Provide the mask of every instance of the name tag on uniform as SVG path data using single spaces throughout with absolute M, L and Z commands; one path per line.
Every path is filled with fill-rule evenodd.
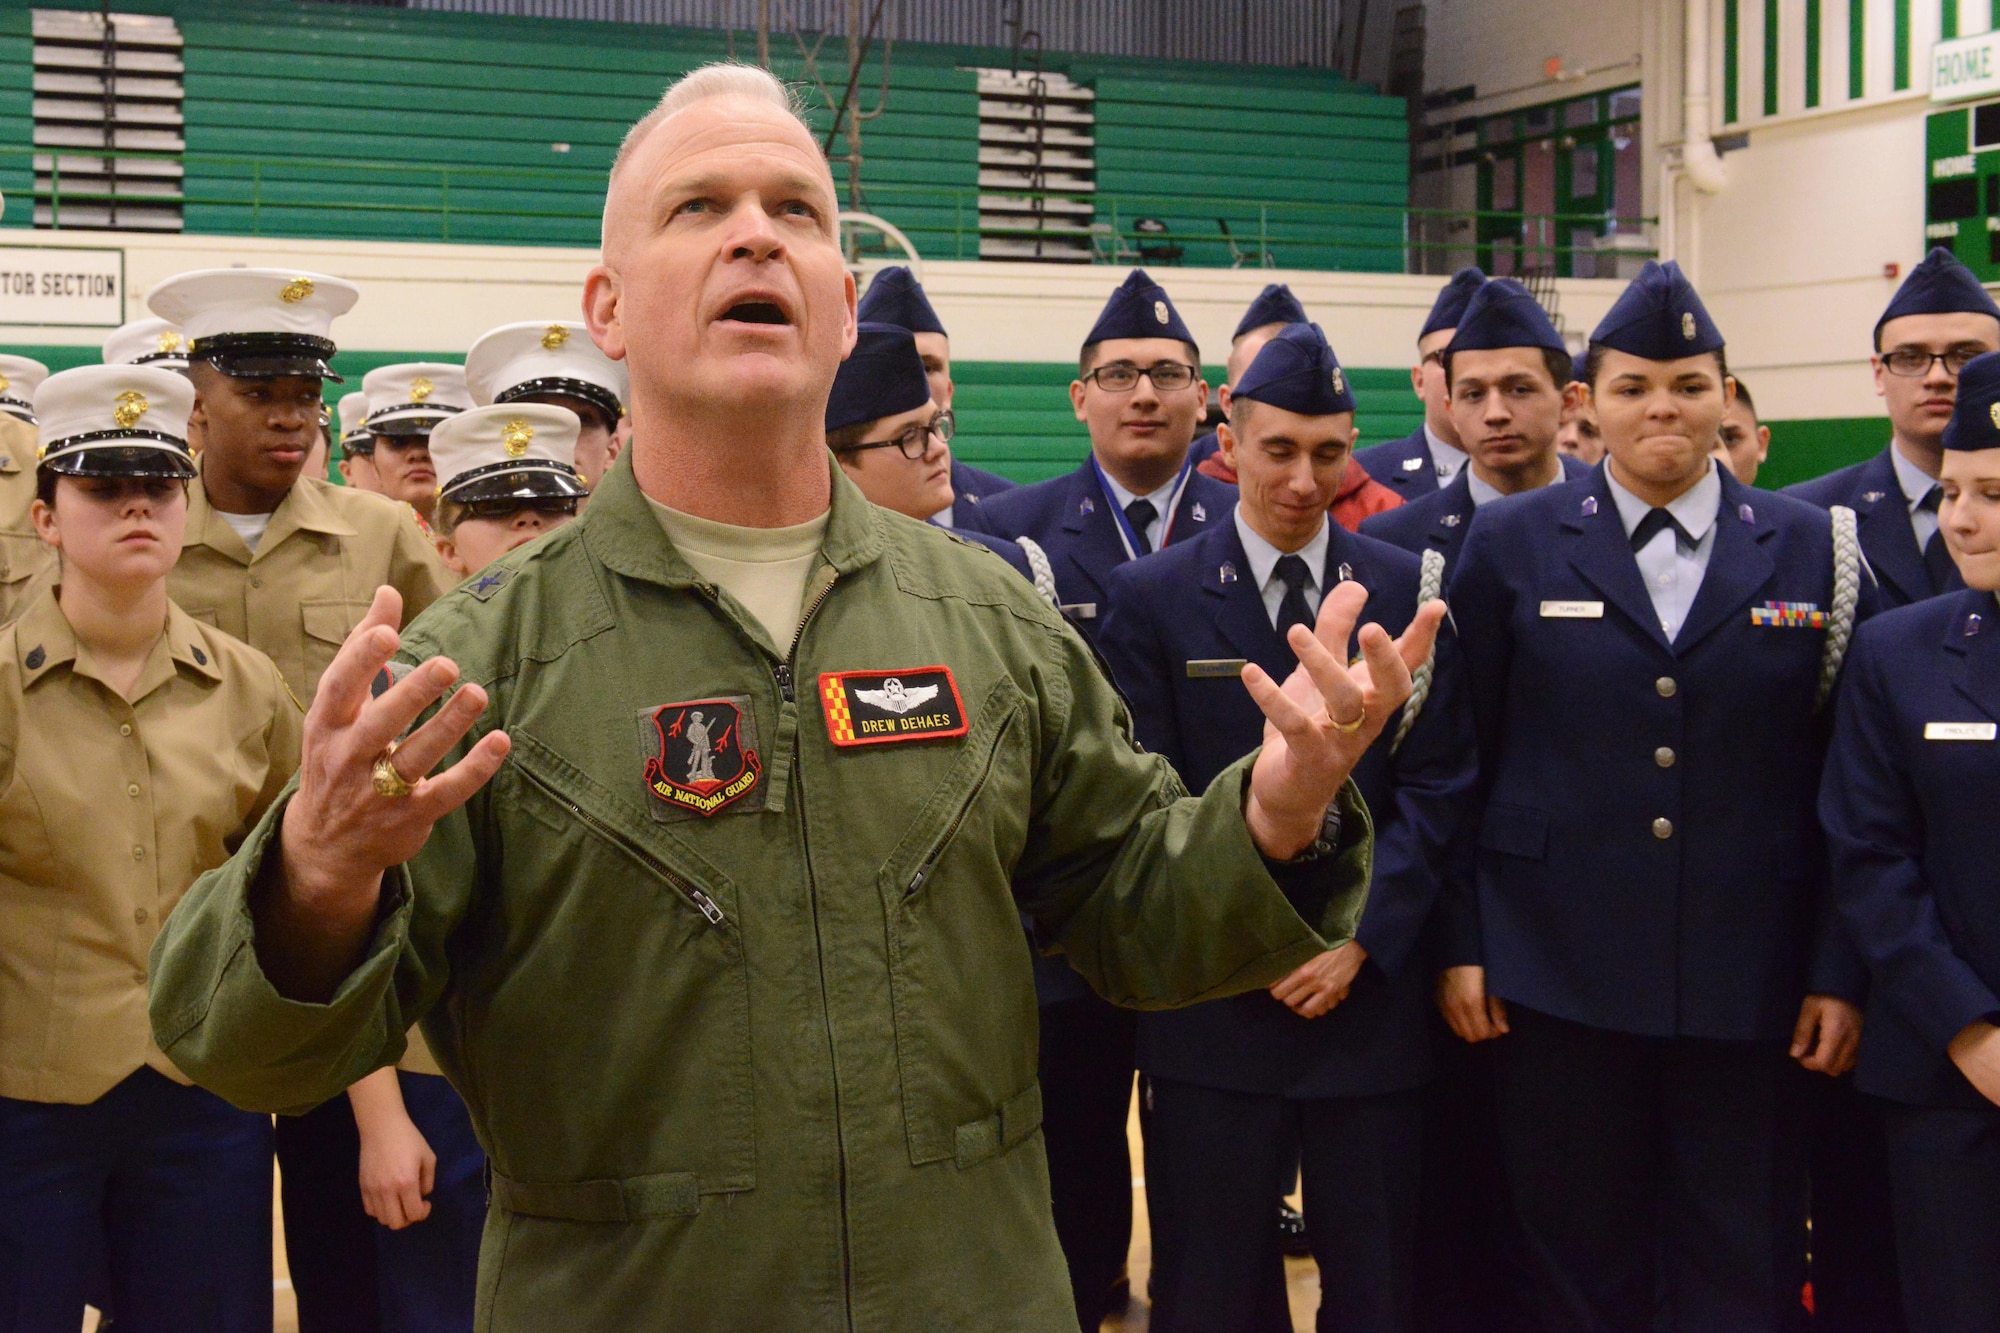
M 1078 620 L 1094 620 L 1097 616 L 1097 603 L 1092 603 L 1061 604 L 1058 609 L 1062 614 Z
M 1992 742 L 2000 735 L 2000 725 L 1992 722 L 1932 722 L 1926 724 L 1924 735 L 1925 740 L 1950 741 L 1977 741 Z
M 1586 619 L 1598 619 L 1604 616 L 1604 603 L 1600 601 L 1567 601 L 1545 600 L 1540 603 L 1540 617 L 1545 618 Z
M 820 674 L 819 686 L 830 739 L 840 747 L 963 736 L 968 730 L 967 718 L 950 669 L 941 665 L 889 671 L 856 671 Z
M 1192 659 L 1185 663 L 1186 677 L 1196 679 L 1219 678 L 1238 679 L 1248 659 L 1232 659 Z

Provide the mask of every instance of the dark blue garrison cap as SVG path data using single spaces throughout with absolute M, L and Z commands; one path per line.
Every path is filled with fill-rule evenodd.
M 1356 405 L 1347 378 L 1319 325 L 1304 322 L 1290 324 L 1263 347 L 1232 391 L 1232 399 L 1252 400 L 1302 415 L 1321 416 L 1354 411 Z
M 887 266 L 876 273 L 858 307 L 858 320 L 894 325 L 916 333 L 947 333 L 911 270 L 905 266 Z
M 1970 269 L 1945 247 L 1935 247 L 1910 273 L 1895 294 L 1875 326 L 1873 333 L 1874 343 L 1879 352 L 1882 326 L 1890 320 L 1909 315 L 1951 313 L 1978 313 L 2000 319 L 2000 309 Z
M 1725 340 L 1676 261 L 1648 261 L 1591 334 L 1590 342 L 1649 360 L 1668 361 L 1724 349 Z
M 1112 294 L 1085 340 L 1087 345 L 1114 339 L 1171 338 L 1194 345 L 1195 341 L 1165 292 L 1143 269 L 1134 269 Z
M 2000 448 L 2000 351 L 1977 356 L 1960 372 L 1953 413 L 1942 435 L 1944 449 L 1970 451 Z
M 1278 283 L 1267 284 L 1253 301 L 1231 336 L 1233 341 L 1256 329 L 1275 324 L 1307 323 L 1307 313 L 1287 284 Z
M 868 322 L 859 324 L 856 346 L 838 370 L 826 411 L 825 428 L 830 432 L 908 412 L 931 401 L 929 383 L 911 331 L 895 325 Z
M 1441 330 L 1455 328 L 1471 299 L 1488 279 L 1483 271 L 1474 265 L 1458 271 L 1439 293 L 1419 335 L 1421 339 Z
M 1532 347 L 1564 352 L 1568 349 L 1541 305 L 1523 285 L 1510 278 L 1496 278 L 1487 282 L 1473 297 L 1460 317 L 1448 349 L 1453 352 Z

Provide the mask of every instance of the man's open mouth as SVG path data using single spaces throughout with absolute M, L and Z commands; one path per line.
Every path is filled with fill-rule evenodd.
M 789 325 L 791 321 L 777 304 L 766 301 L 745 301 L 733 305 L 724 312 L 723 319 L 743 323 L 771 325 Z

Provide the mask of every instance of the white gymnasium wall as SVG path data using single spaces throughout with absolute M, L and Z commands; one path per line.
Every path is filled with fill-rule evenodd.
M 127 318 L 143 317 L 145 294 L 172 274 L 203 267 L 294 267 L 348 279 L 363 289 L 358 306 L 334 325 L 335 340 L 353 350 L 461 354 L 479 335 L 498 324 L 523 319 L 579 318 L 583 279 L 597 258 L 596 251 L 541 248 L 65 232 L 35 232 L 36 245 L 122 248 L 126 252 Z M 1404 367 L 1441 279 L 1421 276 L 1206 269 L 1156 270 L 1212 364 L 1221 362 L 1240 314 L 1266 281 L 1287 281 L 1334 340 L 1344 362 L 1357 367 Z M 974 262 L 936 262 L 924 266 L 925 288 L 952 333 L 955 357 L 983 361 L 1064 361 L 1073 357 L 1122 269 Z M 1618 283 L 1578 281 L 1561 284 L 1562 311 L 1573 327 L 1588 328 L 1616 298 Z M 97 345 L 107 330 L 0 324 L 0 345 Z

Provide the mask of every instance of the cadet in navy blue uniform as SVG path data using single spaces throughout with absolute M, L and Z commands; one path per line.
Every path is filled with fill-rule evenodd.
M 1873 590 L 1861 561 L 1824 510 L 1741 486 L 1710 458 L 1728 399 L 1722 337 L 1677 266 L 1648 263 L 1594 332 L 1584 374 L 1610 456 L 1590 478 L 1492 505 L 1475 519 L 1449 586 L 1475 707 L 1481 764 L 1474 896 L 1456 905 L 1441 999 L 1452 1027 L 1468 1040 L 1495 1039 L 1497 1115 L 1507 1175 L 1526 1245 L 1538 1315 L 1548 1330 L 1776 1330 L 1796 1320 L 1803 1277 L 1803 1172 L 1788 1104 L 1788 1054 L 1810 1069 L 1838 1074 L 1853 1062 L 1864 970 L 1834 926 L 1814 808 L 1826 729 L 1819 709 L 1850 619 L 1872 610 Z
M 1134 270 L 1108 300 L 1080 353 L 1080 377 L 1069 389 L 1075 413 L 1091 430 L 1092 454 L 1075 473 L 994 496 L 971 521 L 993 536 L 1031 539 L 1048 554 L 1062 610 L 1093 641 L 1107 606 L 1109 574 L 1124 563 L 1227 522 L 1237 488 L 1195 473 L 1187 451 L 1206 399 L 1197 347 L 1166 293 L 1141 270 Z M 1133 1084 L 1134 1014 L 1109 1005 L 1062 968 L 1044 965 L 1036 971 L 1041 1015 L 1040 1073 L 1055 1225 L 1070 1269 L 1080 1327 L 1092 1331 L 1120 1300 L 1131 1226 L 1131 1167 L 1125 1131 Z
M 1405 502 L 1440 489 L 1456 477 L 1468 459 L 1458 443 L 1448 406 L 1448 393 L 1441 360 L 1470 301 L 1487 280 L 1483 271 L 1469 266 L 1455 274 L 1438 295 L 1417 340 L 1418 362 L 1412 370 L 1412 389 L 1424 405 L 1425 421 L 1419 430 L 1402 439 L 1359 450 L 1354 456 L 1373 478 L 1392 488 Z
M 1063 609 L 1093 641 L 1105 610 L 1107 579 L 1115 566 L 1199 534 L 1227 519 L 1237 488 L 1198 474 L 1188 451 L 1206 400 L 1198 347 L 1164 290 L 1143 271 L 1136 268 L 1111 296 L 1081 349 L 1079 378 L 1069 387 L 1075 416 L 1090 429 L 1091 454 L 1074 474 L 1015 489 L 985 502 L 976 523 L 985 531 L 1005 537 L 1027 536 L 1042 545 L 1052 562 Z
M 1883 607 L 1896 607 L 1963 587 L 1938 529 L 1938 476 L 1942 458 L 1941 435 L 1950 419 L 1960 371 L 1973 356 L 2000 349 L 2000 310 L 1975 275 L 1948 250 L 1939 246 L 1914 268 L 1876 323 L 1871 361 L 1877 393 L 1884 399 L 1893 435 L 1888 448 L 1867 461 L 1785 490 L 1820 506 L 1845 505 L 1856 511 L 1863 550 L 1880 582 Z
M 1580 408 L 1581 388 L 1570 388 L 1570 353 L 1544 311 L 1527 290 L 1509 278 L 1487 281 L 1470 300 L 1443 354 L 1442 367 L 1452 425 L 1469 462 L 1447 486 L 1364 521 L 1362 532 L 1412 552 L 1437 549 L 1449 563 L 1457 557 L 1476 509 L 1489 501 L 1587 475 L 1589 469 L 1556 450 L 1557 431 Z
M 931 396 L 941 411 L 952 411 L 954 394 L 948 334 L 910 268 L 897 264 L 878 271 L 858 306 L 857 320 L 895 325 L 913 333 L 924 366 Z M 942 527 L 961 526 L 960 514 L 973 511 L 989 497 L 1014 488 L 1014 482 L 952 457 L 951 481 L 955 499 L 931 519 Z
M 1417 948 L 1474 775 L 1470 712 L 1454 645 L 1442 635 L 1427 696 L 1400 745 L 1378 744 L 1355 775 L 1377 824 L 1372 892 L 1354 938 L 1264 993 L 1141 1016 L 1139 1050 L 1148 1107 L 1146 1173 L 1154 1252 L 1153 1327 L 1160 1330 L 1288 1329 L 1285 1280 L 1271 1209 L 1273 1183 L 1302 1157 L 1305 1205 L 1323 1288 L 1320 1329 L 1399 1330 L 1410 1328 L 1422 1086 L 1429 1076 L 1429 970 Z M 1370 594 L 1363 620 L 1399 635 L 1419 607 L 1420 559 L 1331 524 L 1325 513 L 1351 455 L 1354 401 L 1332 351 L 1317 326 L 1294 323 L 1267 344 L 1239 381 L 1222 449 L 1243 480 L 1235 521 L 1114 572 L 1100 645 L 1132 707 L 1137 738 L 1196 785 L 1257 748 L 1263 720 L 1237 681 L 1249 661 L 1281 680 L 1297 665 L 1286 631 L 1313 624 L 1323 595 L 1339 582 L 1356 581 Z
M 1963 366 L 1952 420 L 1943 435 L 1941 523 L 1967 589 L 1887 613 L 1858 631 L 1842 685 L 1836 729 L 1818 808 L 1831 845 L 1835 894 L 1873 975 L 1857 1077 L 1862 1090 L 1884 1100 L 1903 1298 L 1911 1328 L 1923 1333 L 1970 1333 L 2000 1328 L 2000 947 L 2000 896 L 1995 890 L 2000 848 L 2000 601 L 2000 355 L 1986 354 Z
M 1287 284 L 1272 283 L 1266 285 L 1246 310 L 1232 334 L 1230 351 L 1224 367 L 1228 378 L 1218 391 L 1218 401 L 1223 412 L 1228 413 L 1233 385 L 1239 381 L 1265 345 L 1288 325 L 1309 321 L 1304 308 Z M 1218 452 L 1219 444 L 1216 430 L 1198 436 L 1191 447 L 1190 456 L 1197 467 Z

